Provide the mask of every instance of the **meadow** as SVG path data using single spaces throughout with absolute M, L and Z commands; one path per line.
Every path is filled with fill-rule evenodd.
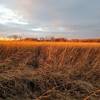
M 99 100 L 100 98 L 100 43 L 98 42 L 42 42 L 22 41 L 0 41 L 0 100 Z

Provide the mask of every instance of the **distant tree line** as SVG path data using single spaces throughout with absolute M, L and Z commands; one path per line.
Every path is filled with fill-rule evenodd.
M 98 39 L 94 39 L 96 38 L 92 39 L 73 39 L 61 38 L 57 38 L 53 37 L 49 38 L 33 38 L 35 37 L 29 38 L 22 38 L 21 36 L 15 35 L 10 35 L 12 36 L 8 36 L 8 38 L 12 38 L 16 40 L 25 41 L 36 41 L 40 42 L 43 41 L 47 41 L 60 42 L 100 42 L 100 38 Z
M 48 39 L 46 38 L 25 38 L 22 40 L 33 41 L 41 41 L 39 42 L 43 41 L 47 41 L 60 42 L 100 42 L 100 39 L 72 39 L 60 38 L 56 38 L 52 37 Z

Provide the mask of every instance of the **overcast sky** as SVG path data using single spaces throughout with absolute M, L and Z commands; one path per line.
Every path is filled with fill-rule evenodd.
M 20 35 L 26 37 L 32 36 L 43 37 L 47 37 L 54 36 L 58 37 L 77 38 L 100 38 L 100 0 L 0 0 L 0 36 L 7 36 L 17 34 L 15 35 Z

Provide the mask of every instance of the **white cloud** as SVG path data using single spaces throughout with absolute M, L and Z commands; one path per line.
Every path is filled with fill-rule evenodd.
M 44 31 L 43 28 L 39 27 L 40 28 L 32 28 L 32 31 Z
M 73 30 L 72 29 L 68 27 L 58 26 L 51 26 L 53 27 L 47 26 L 49 27 L 39 27 L 31 28 L 30 30 L 34 32 L 34 31 L 37 32 L 60 32 L 62 33 L 65 32 L 63 33 L 68 32 L 73 32 Z
M 10 9 L 2 5 L 0 5 L 0 24 L 5 24 L 3 25 L 11 23 L 16 24 L 24 25 L 28 24 L 26 21 L 25 22 L 22 16 L 17 14 L 17 13 Z

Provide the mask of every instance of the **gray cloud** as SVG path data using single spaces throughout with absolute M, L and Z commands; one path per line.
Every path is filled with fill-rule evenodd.
M 3 9 L 1 10 L 2 14 L 0 12 L 0 35 L 2 36 L 11 35 L 15 33 L 19 33 L 23 35 L 21 36 L 34 36 L 34 35 L 38 37 L 47 36 L 67 37 L 72 38 L 93 38 L 100 37 L 100 14 L 99 9 L 100 11 L 100 5 L 99 7 L 100 1 L 98 0 L 0 0 L 0 6 L 1 8 L 3 5 Z M 13 13 L 9 14 L 9 12 L 10 11 Z M 3 11 L 5 8 L 6 10 L 7 11 Z M 9 17 L 7 14 L 8 11 Z M 5 20 L 5 24 L 4 22 Z

